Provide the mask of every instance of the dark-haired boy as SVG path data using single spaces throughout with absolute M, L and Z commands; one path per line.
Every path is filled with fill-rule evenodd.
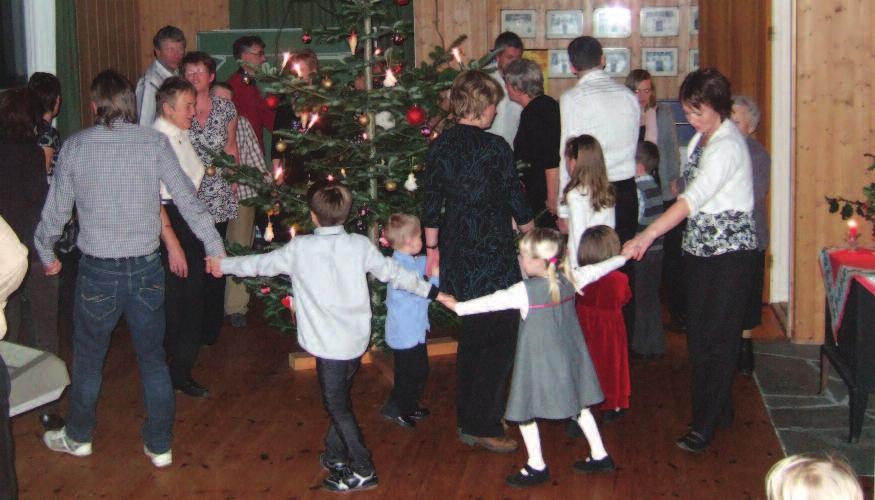
M 311 218 L 316 227 L 314 234 L 296 237 L 280 249 L 265 254 L 217 259 L 213 268 L 214 276 L 221 277 L 224 273 L 239 276 L 274 276 L 286 274 L 292 277 L 292 291 L 295 301 L 299 345 L 317 358 L 317 371 L 324 404 L 331 420 L 325 441 L 326 449 L 320 456 L 320 464 L 330 472 L 322 485 L 329 491 L 361 490 L 376 487 L 378 481 L 369 450 L 365 446 L 352 407 L 349 393 L 353 376 L 370 341 L 371 308 L 366 274 L 370 273 L 380 280 L 423 297 L 444 299 L 437 289 L 414 272 L 403 268 L 397 261 L 384 256 L 365 236 L 347 233 L 343 227 L 352 203 L 351 191 L 344 185 L 333 181 L 313 184 L 308 193 Z

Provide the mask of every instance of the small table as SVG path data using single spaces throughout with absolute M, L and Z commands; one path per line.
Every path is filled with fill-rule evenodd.
M 824 343 L 821 348 L 821 393 L 826 389 L 830 366 L 834 366 L 849 389 L 850 423 L 849 442 L 858 442 L 861 432 L 869 395 L 875 388 L 875 253 L 870 249 L 827 248 L 821 252 L 821 264 L 826 290 L 827 300 Z

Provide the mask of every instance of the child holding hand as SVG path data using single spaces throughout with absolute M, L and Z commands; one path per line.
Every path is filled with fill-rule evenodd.
M 377 486 L 378 481 L 369 450 L 365 446 L 351 405 L 350 392 L 353 377 L 370 342 L 371 307 L 366 273 L 382 281 L 424 297 L 446 299 L 433 285 L 422 279 L 418 273 L 405 269 L 396 261 L 385 256 L 363 235 L 346 233 L 343 224 L 348 216 L 352 202 L 352 195 L 348 187 L 335 181 L 320 181 L 311 186 L 307 197 L 312 220 L 316 227 L 314 234 L 296 237 L 280 249 L 264 254 L 208 260 L 208 267 L 216 278 L 228 274 L 246 277 L 288 275 L 292 278 L 292 290 L 295 298 L 299 345 L 316 358 L 317 372 L 324 404 L 331 419 L 319 463 L 330 473 L 323 483 L 324 489 L 341 492 L 369 489 Z
M 574 306 L 576 291 L 623 265 L 627 260 L 625 256 L 615 256 L 596 264 L 575 268 L 572 277 L 574 284 L 562 273 L 563 238 L 556 230 L 536 227 L 519 241 L 522 266 L 529 278 L 506 289 L 472 300 L 456 303 L 451 300 L 445 304 L 460 315 L 466 315 L 513 308 L 519 310 L 522 317 L 520 327 L 509 398 L 505 415 L 505 420 L 518 423 L 528 454 L 528 462 L 519 472 L 507 477 L 507 483 L 516 487 L 526 487 L 546 482 L 549 478 L 549 471 L 543 458 L 536 419 L 559 419 L 576 418 L 590 446 L 590 457 L 574 463 L 574 470 L 585 473 L 613 471 L 614 464 L 604 447 L 596 422 L 588 407 L 601 401 L 603 395 L 581 332 Z M 595 238 L 581 242 L 582 252 Z

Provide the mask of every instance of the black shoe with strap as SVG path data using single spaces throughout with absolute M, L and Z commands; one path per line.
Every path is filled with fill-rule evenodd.
M 603 473 L 615 470 L 615 465 L 610 456 L 607 455 L 601 459 L 596 460 L 590 456 L 583 460 L 575 462 L 573 465 L 574 470 L 581 473 Z
M 523 469 L 522 469 L 515 474 L 511 475 L 506 478 L 506 483 L 513 487 L 521 488 L 533 486 L 543 483 L 549 480 L 549 469 L 545 466 L 543 470 L 538 470 L 526 464 Z

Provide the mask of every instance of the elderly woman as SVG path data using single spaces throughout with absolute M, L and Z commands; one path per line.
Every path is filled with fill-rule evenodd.
M 687 219 L 683 240 L 685 277 L 687 281 L 688 329 L 688 347 L 692 368 L 692 423 L 690 431 L 676 442 L 679 447 L 689 452 L 701 452 L 707 448 L 718 426 L 729 426 L 732 421 L 732 385 L 741 339 L 743 313 L 748 299 L 757 244 L 753 214 L 754 202 L 750 157 L 744 137 L 731 121 L 732 99 L 729 81 L 716 69 L 704 69 L 690 73 L 681 85 L 679 98 L 689 122 L 697 132 L 690 142 L 684 174 L 686 188 L 673 206 L 625 246 L 640 260 L 656 238 Z
M 625 81 L 625 86 L 634 92 L 642 110 L 639 137 L 639 142 L 648 141 L 658 145 L 659 159 L 657 180 L 660 185 L 665 210 L 675 203 L 678 192 L 678 180 L 680 176 L 680 165 L 679 150 L 674 115 L 670 105 L 657 102 L 651 74 L 645 69 L 635 69 L 629 73 Z M 684 223 L 681 223 L 667 233 L 664 239 L 663 279 L 666 285 L 668 307 L 671 319 L 668 328 L 675 330 L 684 330 L 686 326 L 686 315 L 684 305 L 681 240 Z
M 510 146 L 501 137 L 485 132 L 495 118 L 496 106 L 504 93 L 499 84 L 486 73 L 479 71 L 465 71 L 455 78 L 450 97 L 453 114 L 459 118 L 457 124 L 440 135 L 432 144 L 427 154 L 422 221 L 425 229 L 428 269 L 434 271 L 440 258 L 442 291 L 452 294 L 460 300 L 467 300 L 485 295 L 507 287 L 521 280 L 514 244 L 513 221 L 525 232 L 533 227 L 531 210 L 520 187 Z M 457 357 L 457 424 L 462 442 L 500 452 L 516 450 L 517 443 L 505 435 L 501 420 L 505 407 L 505 388 L 514 357 L 519 315 L 516 311 L 501 311 L 463 317 Z
M 231 186 L 224 180 L 222 169 L 213 167 L 213 156 L 224 151 L 239 160 L 236 137 L 237 113 L 233 103 L 211 95 L 210 87 L 215 78 L 216 62 L 211 56 L 203 52 L 189 52 L 183 57 L 182 64 L 184 76 L 196 89 L 196 114 L 189 133 L 192 144 L 202 164 L 207 167 L 197 195 L 207 206 L 220 235 L 225 238 L 228 222 L 238 216 L 238 202 Z M 205 282 L 204 316 L 202 343 L 209 345 L 216 343 L 224 316 L 225 279 L 206 275 Z
M 536 218 L 535 223 L 540 227 L 556 228 L 555 219 L 559 181 L 558 167 L 559 163 L 560 122 L 559 103 L 549 96 L 544 95 L 542 71 L 538 64 L 531 60 L 519 59 L 506 66 L 504 72 L 507 92 L 509 99 L 523 107 L 517 132 L 514 141 L 514 157 L 517 164 L 523 163 L 526 167 L 522 172 L 522 180 L 529 203 Z
M 752 286 L 743 325 L 743 337 L 738 364 L 739 372 L 748 375 L 752 374 L 754 367 L 754 360 L 751 336 L 752 329 L 761 323 L 762 300 L 764 280 L 765 258 L 769 240 L 766 201 L 770 183 L 770 170 L 771 162 L 769 154 L 753 135 L 757 128 L 761 116 L 759 108 L 753 100 L 746 96 L 734 96 L 731 119 L 741 133 L 745 136 L 751 159 L 753 179 L 754 201 L 754 217 L 757 240 L 757 252 L 752 277 Z
M 196 361 L 201 342 L 203 323 L 205 274 L 199 271 L 203 268 L 205 253 L 203 245 L 184 220 L 167 188 L 162 184 L 160 189 L 162 226 L 161 237 L 162 262 L 165 268 L 165 313 L 166 321 L 165 344 L 170 360 L 169 364 L 171 380 L 174 388 L 192 397 L 206 397 L 208 390 L 193 380 L 191 372 Z M 196 92 L 192 84 L 183 78 L 174 76 L 166 79 L 156 93 L 156 108 L 158 116 L 152 127 L 166 135 L 180 165 L 196 191 L 204 175 L 204 167 L 189 139 L 189 133 L 195 113 Z

